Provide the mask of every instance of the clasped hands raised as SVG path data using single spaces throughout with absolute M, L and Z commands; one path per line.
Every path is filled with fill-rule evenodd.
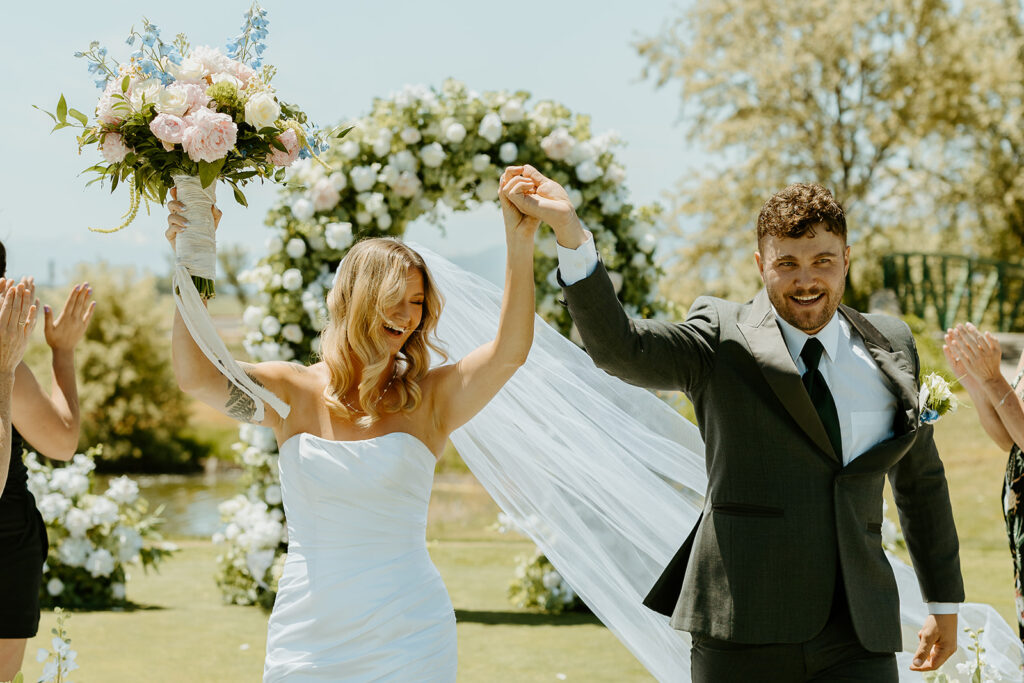
M 554 229 L 556 235 L 579 224 L 574 208 L 564 188 L 529 165 L 507 167 L 499 180 L 499 197 L 507 231 L 526 230 L 531 238 L 540 222 L 546 223 Z

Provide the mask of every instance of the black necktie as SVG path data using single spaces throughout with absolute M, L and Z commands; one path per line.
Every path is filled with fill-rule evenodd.
M 805 343 L 800 355 L 807 369 L 802 378 L 803 383 L 820 418 L 837 457 L 842 458 L 842 447 L 840 425 L 835 402 L 822 374 L 817 368 L 824 349 L 819 340 L 811 336 Z

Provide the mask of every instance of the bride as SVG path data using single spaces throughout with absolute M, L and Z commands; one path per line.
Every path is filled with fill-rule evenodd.
M 534 316 L 533 238 L 539 222 L 518 212 L 508 197 L 531 190 L 532 182 L 520 176 L 502 176 L 499 193 L 507 242 L 507 270 L 500 322 L 493 339 L 466 353 L 458 362 L 430 368 L 431 351 L 444 355 L 433 338 L 443 299 L 420 255 L 397 240 L 376 238 L 359 242 L 346 254 L 328 298 L 329 322 L 322 337 L 320 362 L 307 366 L 284 362 L 241 363 L 247 374 L 292 407 L 286 419 L 267 409 L 261 424 L 273 429 L 279 445 L 281 482 L 289 536 L 288 555 L 269 625 L 264 681 L 383 680 L 454 681 L 457 672 L 455 613 L 440 576 L 431 562 L 425 544 L 426 516 L 434 467 L 450 435 L 485 406 L 525 361 L 532 343 Z M 177 312 L 172 335 L 173 365 L 180 389 L 238 421 L 252 422 L 257 406 L 221 374 L 196 345 Z M 181 202 L 173 195 L 166 234 L 173 247 L 178 234 L 188 229 Z

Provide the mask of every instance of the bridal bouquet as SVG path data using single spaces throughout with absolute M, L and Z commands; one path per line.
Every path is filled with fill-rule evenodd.
M 109 181 L 112 192 L 122 183 L 128 186 L 130 207 L 121 226 L 100 232 L 115 232 L 131 223 L 143 201 L 165 202 L 169 188 L 177 187 L 197 244 L 184 246 L 189 255 L 185 263 L 202 298 L 214 296 L 213 224 L 210 212 L 218 179 L 229 184 L 238 203 L 247 204 L 240 187 L 255 179 L 284 181 L 284 169 L 300 157 L 316 157 L 325 147 L 326 134 L 313 128 L 298 106 L 281 101 L 271 84 L 276 68 L 262 63 L 268 24 L 266 10 L 254 4 L 246 14 L 240 35 L 229 41 L 225 50 L 191 45 L 183 33 L 166 43 L 156 25 L 144 19 L 141 32 L 133 28 L 125 42 L 135 49 L 124 62 L 115 61 L 97 41 L 74 56 L 86 59 L 101 93 L 95 106 L 95 120 L 68 106 L 62 94 L 54 113 L 46 112 L 55 122 L 54 130 L 72 126 L 83 129 L 78 138 L 79 151 L 95 144 L 104 160 L 85 170 L 99 175 L 92 182 Z

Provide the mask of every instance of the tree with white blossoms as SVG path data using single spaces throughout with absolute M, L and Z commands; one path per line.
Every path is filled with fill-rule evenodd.
M 575 114 L 552 100 L 531 103 L 528 92 L 475 92 L 450 79 L 439 89 L 408 87 L 390 97 L 375 100 L 370 113 L 360 120 L 342 123 L 343 128 L 353 127 L 343 142 L 333 144 L 322 157 L 330 168 L 300 160 L 292 166 L 280 201 L 268 214 L 267 256 L 242 278 L 261 292 L 262 300 L 245 311 L 246 349 L 254 359 L 310 361 L 318 351 L 319 333 L 326 323 L 326 296 L 338 264 L 352 243 L 365 237 L 401 236 L 410 222 L 423 216 L 438 224 L 446 213 L 497 202 L 498 178 L 505 165 L 530 163 L 566 187 L 580 217 L 591 231 L 621 300 L 632 315 L 658 316 L 667 309 L 653 294 L 661 272 L 655 261 L 656 240 L 662 231 L 658 206 L 633 206 L 625 185 L 625 170 L 614 154 L 621 142 L 614 133 L 591 135 L 589 116 Z M 281 511 L 274 438 L 258 428 L 243 428 L 237 449 L 248 472 L 246 502 L 232 501 L 221 508 L 229 523 L 218 578 L 229 602 L 272 602 L 273 578 L 272 533 L 244 532 Z M 544 225 L 538 235 L 536 252 L 537 310 L 549 323 L 569 335 L 573 324 L 565 308 L 557 303 L 559 289 L 554 277 L 557 261 L 554 234 Z M 284 525 L 275 520 L 282 528 L 274 556 L 285 550 Z
M 176 549 L 172 544 L 163 543 L 157 529 L 161 522 L 159 510 L 149 515 L 147 501 L 140 496 L 137 483 L 125 475 L 112 479 L 103 494 L 93 493 L 95 460 L 101 449 L 95 448 L 84 454 L 77 454 L 66 466 L 56 467 L 29 451 L 24 458 L 28 473 L 28 485 L 46 526 L 49 543 L 49 554 L 45 565 L 40 595 L 43 607 L 53 607 L 102 609 L 127 604 L 126 592 L 127 568 L 134 564 L 145 568 L 156 567 Z

